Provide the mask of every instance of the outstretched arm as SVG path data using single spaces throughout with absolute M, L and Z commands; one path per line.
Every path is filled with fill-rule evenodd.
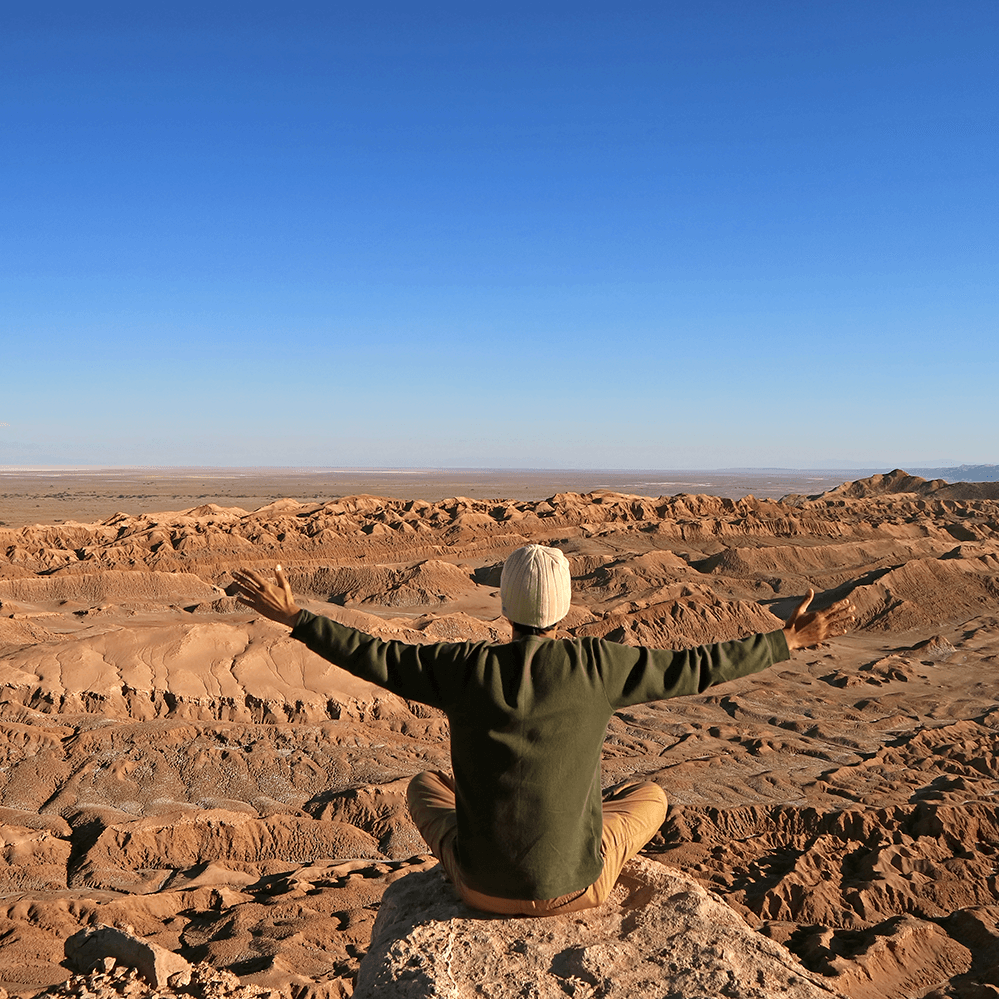
M 784 625 L 783 631 L 789 650 L 817 645 L 828 639 L 845 633 L 853 623 L 855 615 L 855 609 L 849 599 L 844 599 L 821 611 L 806 612 L 814 594 L 814 590 L 810 588 L 806 596 Z
M 233 571 L 233 577 L 240 592 L 237 597 L 241 602 L 270 619 L 294 628 L 302 609 L 295 604 L 291 589 L 280 564 L 275 569 L 276 584 L 271 582 L 259 573 L 249 569 Z
M 233 571 L 240 602 L 266 617 L 291 627 L 293 636 L 322 658 L 354 675 L 391 691 L 405 698 L 442 708 L 455 696 L 446 687 L 460 689 L 471 674 L 466 644 L 411 645 L 400 641 L 385 641 L 322 616 L 314 615 L 297 605 L 282 567 L 276 565 L 274 583 L 260 573 L 249 569 Z

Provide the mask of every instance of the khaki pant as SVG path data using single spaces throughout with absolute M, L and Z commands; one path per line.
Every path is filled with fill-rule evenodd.
M 665 793 L 656 784 L 649 782 L 623 782 L 603 792 L 602 874 L 590 887 L 560 898 L 544 900 L 513 900 L 480 894 L 464 883 L 455 854 L 457 830 L 453 779 L 443 773 L 426 771 L 415 776 L 408 786 L 409 809 L 418 829 L 465 903 L 479 910 L 508 915 L 547 916 L 574 912 L 600 905 L 610 893 L 624 864 L 646 844 L 665 819 L 668 805 Z

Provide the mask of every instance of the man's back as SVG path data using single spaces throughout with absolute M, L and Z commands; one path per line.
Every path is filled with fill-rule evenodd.
M 468 664 L 476 682 L 470 682 L 454 705 L 445 707 L 450 721 L 458 830 L 457 853 L 468 884 L 484 894 L 507 898 L 552 898 L 588 887 L 600 874 L 601 807 L 599 762 L 606 725 L 612 713 L 596 657 L 586 654 L 584 644 L 531 637 L 492 649 Z

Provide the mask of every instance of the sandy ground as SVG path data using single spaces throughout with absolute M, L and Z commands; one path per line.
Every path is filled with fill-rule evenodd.
M 633 708 L 613 718 L 604 748 L 604 784 L 636 774 L 659 782 L 672 800 L 670 815 L 645 854 L 681 868 L 718 893 L 754 928 L 780 942 L 845 996 L 978 996 L 999 995 L 999 778 L 996 679 L 999 630 L 999 501 L 990 489 L 932 484 L 900 474 L 831 489 L 818 499 L 742 499 L 616 491 L 546 493 L 546 499 L 496 489 L 481 496 L 406 492 L 413 499 L 342 495 L 339 484 L 261 477 L 251 486 L 145 478 L 104 482 L 94 475 L 61 489 L 39 479 L 4 480 L 0 570 L 0 986 L 25 997 L 68 979 L 64 941 L 83 926 L 115 924 L 254 985 L 304 997 L 348 995 L 386 884 L 432 864 L 404 809 L 404 785 L 419 769 L 448 767 L 446 718 L 363 683 L 311 655 L 280 627 L 246 613 L 231 594 L 233 568 L 282 562 L 306 606 L 377 634 L 416 642 L 507 638 L 498 603 L 498 567 L 509 551 L 529 540 L 559 545 L 571 559 L 576 597 L 564 630 L 638 644 L 680 647 L 776 628 L 810 585 L 820 606 L 849 593 L 860 611 L 855 632 L 758 675 L 692 697 Z M 42 500 L 62 505 L 48 525 L 23 513 Z M 94 523 L 92 510 L 127 510 Z M 235 498 L 267 499 L 249 512 Z

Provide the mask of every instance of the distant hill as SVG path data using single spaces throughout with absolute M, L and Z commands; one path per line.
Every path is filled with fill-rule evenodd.
M 862 499 L 884 495 L 908 493 L 935 499 L 969 500 L 976 499 L 999 499 L 999 466 L 963 466 L 974 469 L 992 469 L 995 477 L 991 480 L 973 481 L 960 480 L 949 482 L 942 476 L 929 480 L 900 469 L 844 483 L 831 490 L 807 497 L 811 499 L 840 497 L 854 499 Z M 804 497 L 788 496 L 785 501 L 801 501 Z

